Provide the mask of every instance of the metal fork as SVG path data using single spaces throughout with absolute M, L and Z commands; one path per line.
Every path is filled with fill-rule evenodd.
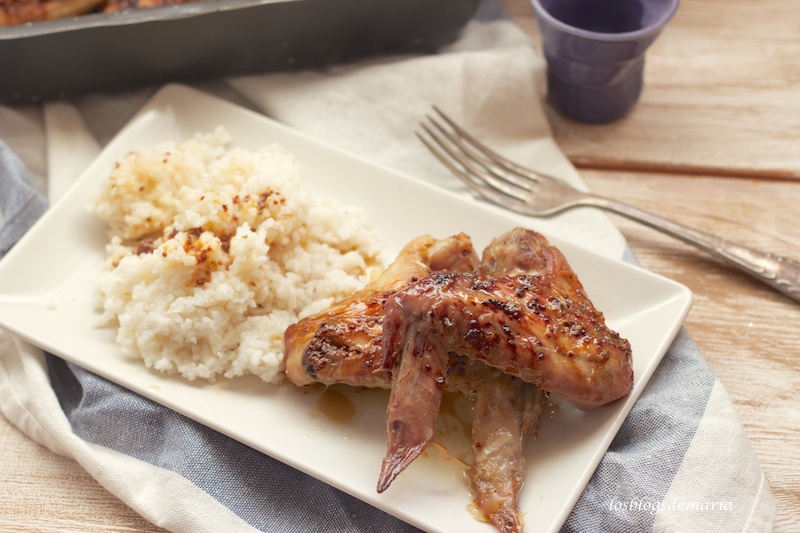
M 417 133 L 418 137 L 445 166 L 483 199 L 521 214 L 538 217 L 548 216 L 579 206 L 590 206 L 613 212 L 641 223 L 703 250 L 774 288 L 795 300 L 800 302 L 800 262 L 787 258 L 745 247 L 672 221 L 612 199 L 580 191 L 558 179 L 520 166 L 499 155 L 481 143 L 434 106 L 435 115 L 428 115 L 429 124 L 420 124 L 425 134 Z

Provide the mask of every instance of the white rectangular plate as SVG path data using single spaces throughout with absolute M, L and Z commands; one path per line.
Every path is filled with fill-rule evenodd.
M 289 385 L 269 385 L 251 377 L 212 384 L 193 383 L 147 370 L 142 363 L 123 357 L 111 329 L 97 329 L 92 284 L 102 266 L 106 238 L 103 224 L 87 212 L 85 202 L 106 178 L 114 161 L 128 152 L 166 141 L 179 141 L 224 124 L 237 145 L 252 151 L 274 141 L 283 145 L 303 164 L 305 184 L 317 194 L 335 197 L 348 204 L 363 206 L 385 243 L 386 258 L 391 258 L 411 239 L 426 232 L 440 238 L 462 231 L 470 235 L 479 251 L 493 238 L 519 224 L 519 219 L 327 147 L 265 117 L 183 86 L 166 86 L 122 130 L 68 193 L 43 216 L 0 263 L 0 323 L 38 346 L 105 377 L 311 475 L 423 529 L 436 532 L 495 531 L 489 524 L 477 522 L 469 510 L 470 492 L 462 468 L 435 452 L 426 452 L 381 496 L 375 489 L 385 445 L 386 391 L 342 390 L 356 406 L 355 416 L 344 421 L 323 415 L 319 390 L 301 390 Z M 528 518 L 526 532 L 559 530 L 629 411 L 676 334 L 691 305 L 692 295 L 686 287 L 632 266 L 596 255 L 552 238 L 567 257 L 597 307 L 603 311 L 610 326 L 632 342 L 636 385 L 627 399 L 586 413 L 563 406 L 545 419 L 538 439 L 527 446 L 527 477 L 520 506 Z

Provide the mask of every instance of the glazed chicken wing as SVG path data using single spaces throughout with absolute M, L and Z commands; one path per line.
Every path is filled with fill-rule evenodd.
M 594 308 L 577 277 L 562 254 L 538 233 L 519 228 L 494 240 L 484 253 L 481 275 L 438 272 L 392 295 L 384 304 L 385 318 L 383 335 L 384 365 L 404 378 L 394 381 L 391 391 L 387 425 L 389 441 L 378 485 L 379 492 L 385 490 L 428 443 L 414 440 L 431 433 L 418 427 L 428 419 L 420 415 L 421 405 L 409 403 L 408 398 L 422 396 L 435 406 L 440 363 L 431 362 L 431 356 L 453 353 L 482 362 L 547 391 L 556 393 L 582 407 L 591 408 L 616 400 L 631 391 L 633 379 L 630 344 L 606 326 L 602 314 Z
M 481 361 L 550 392 L 555 393 L 581 407 L 592 408 L 614 401 L 628 394 L 634 384 L 630 343 L 606 326 L 604 318 L 587 297 L 577 277 L 561 254 L 534 232 L 520 253 L 528 255 L 538 248 L 545 259 L 546 276 L 525 274 L 496 277 L 478 274 L 435 273 L 388 298 L 384 307 L 386 318 L 384 325 L 384 366 L 393 369 L 408 351 L 407 344 L 427 343 Z M 511 254 L 511 264 L 528 264 L 516 258 Z
M 409 463 L 424 449 L 433 437 L 443 388 L 459 392 L 473 399 L 473 459 L 470 476 L 477 506 L 503 531 L 519 531 L 518 495 L 524 479 L 525 462 L 522 453 L 523 433 L 536 433 L 544 395 L 536 387 L 477 361 L 456 356 L 444 357 L 431 351 L 422 354 L 426 373 L 421 380 L 418 373 L 394 375 L 394 379 L 405 382 L 399 389 L 412 392 L 398 398 L 402 402 L 389 410 L 412 420 L 401 442 L 411 443 L 404 449 Z M 479 260 L 468 237 L 462 234 L 439 241 L 427 236 L 416 239 L 407 245 L 380 278 L 349 298 L 336 304 L 324 312 L 302 320 L 286 331 L 287 376 L 295 385 L 344 383 L 356 386 L 390 388 L 393 374 L 381 370 L 383 317 L 382 303 L 392 294 L 434 271 L 475 272 L 479 267 Z M 505 269 L 506 265 L 496 263 L 491 267 Z
M 471 272 L 478 269 L 479 259 L 468 236 L 462 233 L 439 241 L 428 235 L 419 237 L 407 244 L 380 277 L 350 297 L 335 304 L 323 312 L 306 318 L 289 327 L 284 334 L 287 378 L 295 385 L 302 386 L 314 383 L 331 384 L 340 383 L 355 386 L 390 388 L 392 375 L 381 367 L 382 356 L 383 303 L 392 294 L 435 271 Z
M 484 251 L 480 264 L 469 239 L 463 234 L 439 241 L 425 235 L 408 244 L 381 277 L 357 293 L 320 314 L 303 319 L 286 331 L 287 376 L 295 385 L 346 383 L 354 386 L 392 388 L 387 413 L 388 445 L 378 484 L 379 493 L 387 489 L 394 478 L 423 451 L 433 437 L 443 390 L 455 390 L 473 398 L 473 461 L 469 473 L 476 505 L 503 532 L 518 532 L 523 528 L 517 505 L 525 474 L 523 443 L 525 434 L 536 434 L 546 394 L 533 383 L 544 385 L 586 407 L 606 401 L 616 393 L 600 392 L 600 398 L 588 398 L 585 391 L 570 395 L 569 383 L 581 379 L 581 372 L 609 369 L 631 355 L 625 341 L 606 329 L 602 315 L 594 309 L 562 254 L 537 233 L 518 228 L 493 240 Z M 540 363 L 540 355 L 553 358 L 561 355 L 578 364 L 572 378 L 558 378 L 554 363 Z M 585 385 L 595 393 L 608 388 L 606 382 Z M 517 352 L 529 355 L 516 366 Z M 598 360 L 604 357 L 614 360 L 604 367 Z M 525 348 L 519 351 L 514 343 L 516 337 Z M 528 344 L 542 347 L 539 351 L 528 349 Z M 550 307 L 539 309 L 543 301 Z M 529 314 L 537 318 L 521 320 Z
M 440 384 L 444 357 L 449 357 L 450 365 L 446 373 L 448 388 L 455 388 L 474 398 L 473 427 L 473 462 L 469 473 L 476 505 L 501 532 L 514 532 L 523 530 L 519 509 L 519 496 L 523 485 L 526 467 L 523 451 L 525 433 L 536 434 L 545 399 L 543 390 L 499 370 L 487 371 L 482 361 L 463 357 L 458 345 L 431 339 L 429 325 L 412 311 L 411 315 L 404 315 L 390 328 L 385 329 L 384 343 L 393 331 L 403 327 L 404 341 L 398 345 L 399 361 L 389 361 L 389 368 L 396 368 L 397 381 L 393 384 L 387 416 L 388 444 L 378 485 L 378 491 L 386 490 L 394 479 L 424 450 L 432 437 L 435 420 L 430 406 L 438 407 L 441 396 Z M 480 270 L 486 280 L 510 276 L 534 276 L 555 283 L 575 298 L 581 298 L 582 288 L 562 254 L 537 233 L 519 227 L 494 239 L 484 250 Z M 458 328 L 459 318 L 454 316 L 452 321 L 444 321 L 441 326 L 446 329 Z M 396 296 L 415 291 L 413 285 Z

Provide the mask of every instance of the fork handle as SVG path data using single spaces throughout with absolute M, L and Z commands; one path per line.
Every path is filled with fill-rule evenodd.
M 583 203 L 613 212 L 667 234 L 684 242 L 704 250 L 783 293 L 796 301 L 800 301 L 800 263 L 789 258 L 749 248 L 683 225 L 624 203 L 597 195 L 587 194 Z

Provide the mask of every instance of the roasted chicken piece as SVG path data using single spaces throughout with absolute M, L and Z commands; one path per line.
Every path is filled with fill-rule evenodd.
M 0 27 L 62 19 L 94 12 L 113 13 L 131 9 L 142 9 L 180 4 L 200 0 L 0 0 Z
M 518 228 L 492 242 L 484 254 L 482 274 L 438 272 L 392 295 L 384 304 L 385 318 L 383 334 L 384 367 L 399 376 L 392 387 L 387 418 L 389 441 L 377 488 L 382 492 L 428 444 L 420 440 L 430 433 L 430 429 L 418 427 L 429 420 L 424 405 L 437 405 L 440 362 L 431 361 L 432 356 L 452 353 L 480 361 L 586 408 L 602 405 L 626 395 L 632 388 L 633 377 L 630 344 L 607 327 L 602 314 L 593 307 L 577 277 L 562 254 L 538 233 Z M 427 400 L 419 403 L 408 402 L 411 397 Z
M 491 368 L 473 353 L 476 347 L 466 344 L 468 358 L 459 354 L 463 345 L 449 343 L 437 330 L 454 329 L 457 316 L 439 317 L 432 306 L 430 319 L 426 321 L 419 305 L 405 318 L 399 310 L 393 310 L 394 330 L 385 328 L 385 305 L 421 295 L 414 292 L 423 277 L 435 271 L 445 279 L 481 279 L 483 283 L 516 277 L 536 279 L 554 295 L 575 299 L 575 307 L 593 309 L 565 258 L 540 235 L 520 228 L 495 239 L 484 252 L 480 268 L 468 237 L 461 235 L 440 242 L 426 236 L 411 242 L 378 280 L 327 311 L 300 321 L 286 331 L 287 376 L 296 385 L 344 383 L 357 386 L 392 387 L 387 417 L 389 444 L 377 488 L 381 492 L 432 440 L 443 389 L 456 390 L 474 398 L 473 429 L 473 460 L 470 477 L 476 504 L 501 531 L 512 532 L 523 529 L 517 504 L 525 473 L 523 435 L 536 433 L 545 398 L 543 390 L 510 374 L 505 366 Z M 403 330 L 404 317 L 406 328 L 394 349 L 403 349 L 409 357 L 400 357 L 384 348 L 387 332 Z M 602 314 L 590 314 L 596 322 L 602 323 Z M 433 274 L 424 281 L 438 278 Z
M 630 344 L 607 327 L 602 316 L 587 299 L 576 300 L 556 288 L 557 283 L 552 283 L 540 276 L 521 275 L 496 278 L 480 275 L 445 273 L 435 273 L 391 297 L 385 305 L 384 344 L 386 369 L 395 368 L 398 359 L 413 351 L 408 347 L 430 344 L 486 363 L 585 408 L 598 407 L 627 395 L 632 388 L 633 376 Z M 581 289 L 572 294 L 583 294 Z
M 438 241 L 426 235 L 409 243 L 381 276 L 358 293 L 319 314 L 305 318 L 288 329 L 285 335 L 286 375 L 296 385 L 345 383 L 355 386 L 390 388 L 392 375 L 381 368 L 382 357 L 383 303 L 390 295 L 435 271 L 475 272 L 479 267 L 479 260 L 468 237 L 462 234 Z M 473 461 L 469 472 L 476 504 L 503 531 L 519 530 L 518 494 L 524 479 L 525 466 L 522 450 L 523 433 L 536 433 L 545 395 L 535 387 L 480 362 L 450 355 L 449 359 L 427 354 L 438 365 L 438 385 L 471 397 L 473 404 Z M 417 414 L 422 410 L 424 419 L 410 426 L 426 433 L 413 439 L 427 443 L 433 436 L 441 395 L 438 390 L 435 406 L 411 394 L 406 397 L 408 405 L 398 411 Z M 496 263 L 495 268 L 507 268 Z
M 284 337 L 285 344 L 286 376 L 294 385 L 303 386 L 314 383 L 331 384 L 341 383 L 353 386 L 389 388 L 391 384 L 391 373 L 382 369 L 383 302 L 393 293 L 428 275 L 433 271 L 473 272 L 477 269 L 480 261 L 469 237 L 462 233 L 439 241 L 427 235 L 416 238 L 407 244 L 379 278 L 348 298 L 336 303 L 323 312 L 306 318 L 287 328 Z
M 70 17 L 86 13 L 102 4 L 104 0 L 0 0 L 0 26 L 10 26 L 34 22 L 39 22 Z
M 441 399 L 441 390 L 437 388 L 442 361 L 442 352 L 449 351 L 448 385 L 457 388 L 459 375 L 470 390 L 461 390 L 475 399 L 473 418 L 473 461 L 470 474 L 475 503 L 501 532 L 522 531 L 522 522 L 519 512 L 519 496 L 523 485 L 526 467 L 523 452 L 524 434 L 537 432 L 545 396 L 540 388 L 500 371 L 486 372 L 479 360 L 466 360 L 462 355 L 454 358 L 460 365 L 453 365 L 454 353 L 460 353 L 457 347 L 429 341 L 426 324 L 415 317 L 407 325 L 406 342 L 397 348 L 404 350 L 399 363 L 389 362 L 389 368 L 397 368 L 397 379 L 393 385 L 387 415 L 388 444 L 378 484 L 378 491 L 386 490 L 392 482 L 429 444 L 435 420 L 428 409 L 429 405 L 438 406 Z M 517 228 L 494 239 L 484 250 L 479 272 L 489 279 L 506 276 L 530 275 L 554 281 L 560 278 L 566 264 L 564 257 L 539 234 L 525 229 Z M 453 322 L 442 327 L 457 327 Z

